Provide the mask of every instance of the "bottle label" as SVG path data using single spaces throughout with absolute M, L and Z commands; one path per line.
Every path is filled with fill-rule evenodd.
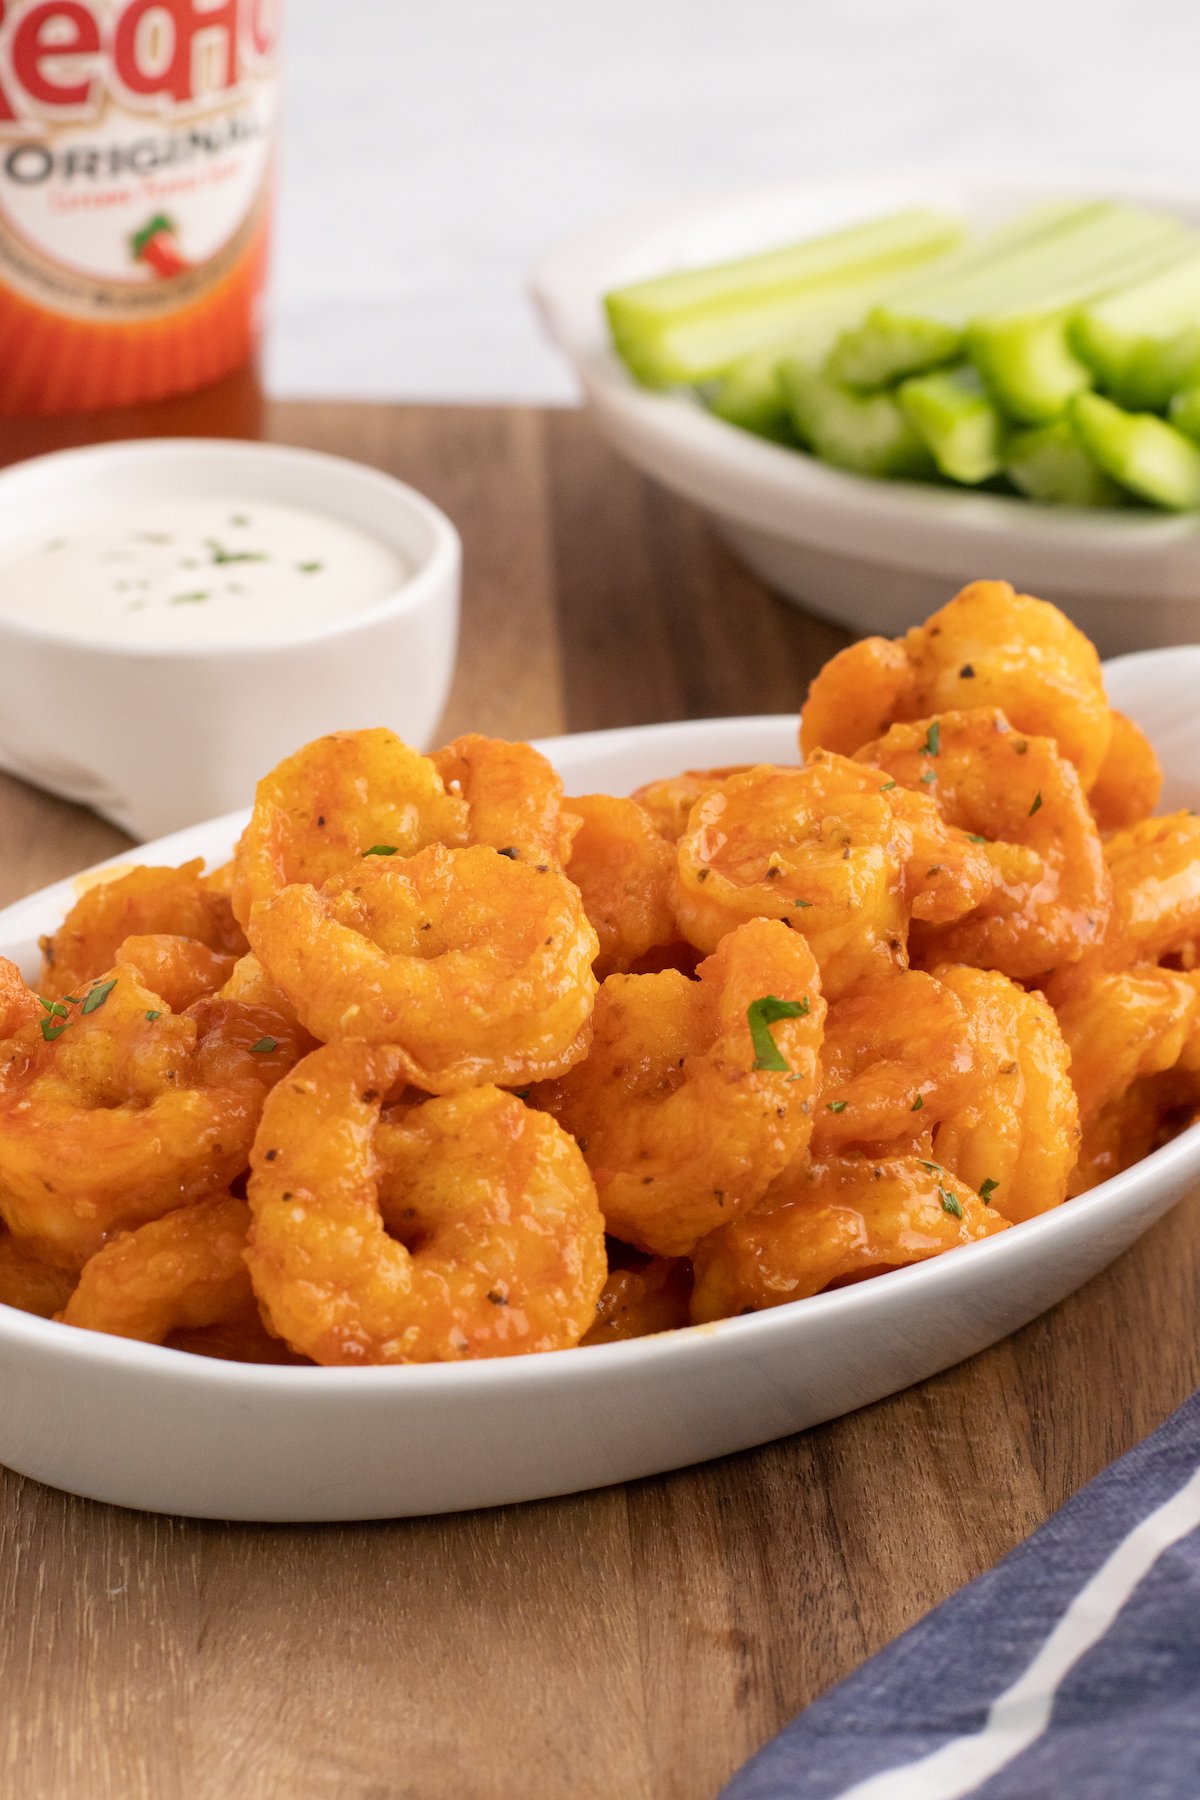
M 238 262 L 266 204 L 276 100 L 278 0 L 0 0 L 0 281 L 53 312 L 119 320 L 161 315 L 191 303 Z

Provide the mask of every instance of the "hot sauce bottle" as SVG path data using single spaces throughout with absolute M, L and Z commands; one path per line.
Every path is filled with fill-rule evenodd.
M 276 100 L 278 0 L 0 0 L 0 417 L 131 406 L 189 392 L 243 370 L 255 352 L 267 255 Z

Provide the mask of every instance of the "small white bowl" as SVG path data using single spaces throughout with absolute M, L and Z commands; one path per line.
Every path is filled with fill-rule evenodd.
M 1122 198 L 1200 221 L 1200 196 L 1195 187 L 1077 173 L 949 172 L 942 170 L 824 183 L 801 182 L 731 194 L 683 206 L 644 208 L 574 237 L 549 256 L 532 277 L 532 290 L 550 332 L 576 369 L 598 429 L 636 466 L 711 512 L 718 530 L 759 575 L 785 595 L 861 632 L 899 633 L 970 579 L 995 576 L 1061 605 L 1107 654 L 1195 640 L 1200 634 L 1200 520 L 1145 511 L 1109 512 L 1041 506 L 1019 498 L 856 476 L 753 436 L 713 416 L 690 393 L 653 393 L 637 386 L 611 348 L 600 300 L 612 287 L 674 269 L 698 266 L 826 232 L 861 219 L 919 205 L 945 208 L 984 226 L 1057 195 L 1092 194 Z
M 420 748 L 429 741 L 445 704 L 456 654 L 461 563 L 459 535 L 446 516 L 419 493 L 382 472 L 332 456 L 269 444 L 206 440 L 146 440 L 66 451 L 20 463 L 0 474 L 0 559 L 6 538 L 45 526 L 49 532 L 108 505 L 201 496 L 282 502 L 355 525 L 397 551 L 410 573 L 402 585 L 376 603 L 270 642 L 187 646 L 121 645 L 45 632 L 36 618 L 0 617 L 0 766 L 42 787 L 90 806 L 139 839 L 152 837 L 249 802 L 257 779 L 299 744 L 326 731 L 384 724 Z

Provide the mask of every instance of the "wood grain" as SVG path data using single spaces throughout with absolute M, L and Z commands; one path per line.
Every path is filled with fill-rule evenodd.
M 1200 1207 L 1190 1201 L 1082 1292 L 989 1353 L 888 1401 L 779 1445 L 621 1489 L 485 1514 L 367 1526 L 265 1529 L 151 1518 L 83 1502 L 0 1473 L 0 1792 L 10 1800 L 558 1800 L 709 1800 L 725 1777 L 799 1708 L 1020 1540 L 1066 1497 L 1200 1386 Z M 523 735 L 674 717 L 791 709 L 841 634 L 769 596 L 731 560 L 695 512 L 619 465 L 575 414 L 292 405 L 268 410 L 270 436 L 353 454 L 414 481 L 449 510 L 464 531 L 466 574 L 462 660 L 445 726 Z M 0 899 L 6 900 L 121 847 L 121 835 L 79 810 L 0 781 Z M 173 429 L 172 415 L 156 414 L 146 428 Z

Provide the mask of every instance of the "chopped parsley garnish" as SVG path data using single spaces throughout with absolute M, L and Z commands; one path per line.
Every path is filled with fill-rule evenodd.
M 48 1014 L 65 1019 L 69 1017 L 67 1007 L 58 1001 L 49 1001 L 40 996 L 37 996 L 39 1003 Z
M 267 560 L 267 553 L 249 550 L 228 550 L 213 538 L 206 538 L 205 543 L 211 554 L 212 563 L 219 565 L 242 562 L 254 562 Z
M 968 841 L 978 845 L 986 845 L 989 841 L 986 837 L 975 833 L 967 833 Z
M 1039 790 L 1035 796 L 1034 800 L 1029 810 L 1029 816 L 1031 817 L 1037 813 L 1041 808 L 1043 804 L 1042 794 Z
M 185 604 L 205 602 L 211 597 L 208 591 L 192 591 L 171 596 L 169 604 Z
M 364 857 L 375 856 L 389 857 L 398 853 L 398 846 L 377 844 L 362 852 Z
M 793 899 L 793 906 L 797 908 L 807 909 L 812 907 L 815 904 L 809 900 L 803 899 Z
M 67 1023 L 55 1024 L 52 1018 L 48 1016 L 40 1021 L 41 1034 L 46 1042 L 54 1042 L 68 1027 Z
M 940 746 L 940 720 L 934 719 L 929 725 L 926 738 L 921 748 L 922 753 L 931 756 L 938 756 Z
M 886 792 L 896 787 L 897 783 L 895 779 L 891 779 L 881 785 L 879 792 Z
M 910 1109 L 913 1113 L 923 1109 L 923 1096 L 918 1093 L 913 1102 Z
M 153 1022 L 157 1020 L 162 1016 L 160 1010 L 147 1010 L 144 1015 L 147 1022 Z
M 790 1067 L 775 1042 L 770 1030 L 770 1025 L 785 1019 L 808 1016 L 811 1005 L 807 996 L 800 1001 L 783 1000 L 767 994 L 752 1002 L 746 1011 L 754 1052 L 754 1068 L 787 1073 Z
M 323 571 L 324 563 L 319 560 L 313 560 L 300 563 L 297 565 L 298 571 L 307 574 Z
M 940 1174 L 944 1172 L 941 1165 L 928 1160 L 918 1159 L 919 1165 L 928 1172 L 936 1174 Z
M 251 1046 L 251 1054 L 268 1054 L 274 1051 L 278 1046 L 278 1040 L 271 1036 L 264 1036 Z
M 828 1103 L 827 1108 L 831 1113 L 839 1114 L 848 1109 L 848 1103 L 846 1100 L 833 1101 Z
M 923 784 L 930 784 L 936 782 L 937 778 L 935 771 L 929 770 L 922 774 L 920 779 Z
M 985 1205 L 989 1205 L 993 1194 L 999 1186 L 998 1180 L 989 1177 L 984 1180 L 979 1189 L 979 1196 Z
M 83 1000 L 81 1010 L 84 1015 L 88 1015 L 99 1009 L 106 1001 L 117 984 L 117 978 L 113 977 L 89 990 Z
M 961 1204 L 956 1196 L 943 1186 L 939 1184 L 938 1191 L 940 1202 L 944 1212 L 961 1220 L 963 1216 L 963 1210 Z

